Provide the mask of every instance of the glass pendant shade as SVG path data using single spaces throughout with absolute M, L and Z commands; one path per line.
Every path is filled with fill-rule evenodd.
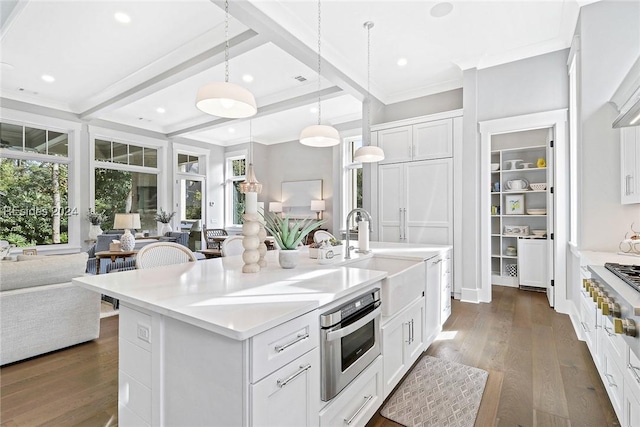
M 334 127 L 323 125 L 312 125 L 303 129 L 299 139 L 302 144 L 313 147 L 328 147 L 340 144 L 340 139 L 338 131 Z
M 239 191 L 244 194 L 250 192 L 252 192 L 260 194 L 262 190 L 262 184 L 258 182 L 254 172 L 253 165 L 254 164 L 250 163 L 247 168 L 246 178 L 245 181 L 239 184 Z
M 370 163 L 382 161 L 385 157 L 384 152 L 380 147 L 374 146 L 364 146 L 357 149 L 354 154 L 354 161 L 364 163 Z
M 196 107 L 200 110 L 208 114 L 220 117 L 229 118 L 244 118 L 252 116 L 257 113 L 257 108 L 255 99 L 252 93 L 248 90 L 236 84 L 227 82 L 215 82 L 202 86 L 198 91 L 196 101 Z

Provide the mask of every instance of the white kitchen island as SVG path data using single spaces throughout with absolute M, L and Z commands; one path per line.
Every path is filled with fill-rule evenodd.
M 226 426 L 279 425 L 312 426 L 322 424 L 321 415 L 340 395 L 328 403 L 320 401 L 319 326 L 319 310 L 380 285 L 387 272 L 340 266 L 345 260 L 337 260 L 333 265 L 320 265 L 303 251 L 298 268 L 287 270 L 278 267 L 276 250 L 268 253 L 268 267 L 257 274 L 243 274 L 241 257 L 206 260 L 193 263 L 74 279 L 74 284 L 120 299 L 119 362 L 119 425 L 185 426 L 208 425 Z M 373 252 L 382 256 L 423 261 L 438 255 L 450 247 L 372 243 Z M 382 402 L 381 359 L 372 364 L 370 375 L 377 376 L 378 393 L 352 425 L 363 425 Z M 372 256 L 352 252 L 353 258 Z

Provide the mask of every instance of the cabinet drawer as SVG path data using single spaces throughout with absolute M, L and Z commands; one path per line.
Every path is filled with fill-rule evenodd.
M 251 339 L 251 382 L 255 383 L 262 378 L 294 360 L 310 350 L 318 346 L 319 340 L 319 319 L 317 311 L 311 312 L 275 327 L 256 336 Z
M 358 426 L 364 426 L 368 421 L 372 417 L 383 402 L 382 389 L 382 357 L 380 356 L 363 372 L 324 408 L 320 413 L 320 427 L 348 426 L 351 427 Z
M 630 387 L 633 388 L 636 394 L 640 395 L 640 360 L 632 350 L 628 347 L 628 363 L 626 367 L 627 378 L 625 378 L 625 382 L 628 382 Z
M 623 372 L 616 361 L 616 356 L 613 355 L 610 348 L 603 349 L 602 374 L 602 379 L 611 401 L 617 415 L 621 418 L 622 411 L 624 380 Z
M 119 312 L 119 338 L 123 338 L 136 345 L 148 351 L 151 351 L 151 316 L 121 304 Z
M 612 358 L 613 356 L 616 362 L 621 369 L 626 366 L 627 346 L 621 334 L 614 334 L 614 328 L 612 322 L 608 316 L 601 316 L 602 322 L 602 333 L 604 334 L 605 338 L 603 345 L 607 346 L 611 351 Z
M 318 416 L 320 396 L 320 374 L 319 349 L 316 348 L 276 371 L 251 386 L 252 404 L 252 426 L 285 426 L 306 427 L 317 426 L 319 421 Z

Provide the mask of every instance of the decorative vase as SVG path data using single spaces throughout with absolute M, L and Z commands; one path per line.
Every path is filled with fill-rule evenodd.
M 160 236 L 164 236 L 166 233 L 171 232 L 173 231 L 170 223 L 162 223 L 162 227 L 159 234 Z
M 122 251 L 131 251 L 134 249 L 135 245 L 135 238 L 133 234 L 131 233 L 129 229 L 125 229 L 125 232 L 120 238 L 121 247 Z
M 88 235 L 88 239 L 91 240 L 97 240 L 97 236 L 103 233 L 103 231 L 101 228 L 100 224 L 91 224 L 90 227 Z
M 299 259 L 299 252 L 297 249 L 289 250 L 282 250 L 282 248 L 279 252 L 279 263 L 282 268 L 287 269 L 291 269 L 296 267 L 298 263 Z

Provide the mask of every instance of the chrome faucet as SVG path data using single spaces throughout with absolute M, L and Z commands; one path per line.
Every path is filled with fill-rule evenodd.
M 350 241 L 349 236 L 350 232 L 349 228 L 350 220 L 353 214 L 358 213 L 362 214 L 369 223 L 369 231 L 373 230 L 372 229 L 371 222 L 372 222 L 371 215 L 365 210 L 361 208 L 352 209 L 348 214 L 346 218 L 346 250 L 345 259 L 350 259 L 350 250 L 355 248 L 349 244 Z M 357 251 L 360 252 L 360 250 Z

